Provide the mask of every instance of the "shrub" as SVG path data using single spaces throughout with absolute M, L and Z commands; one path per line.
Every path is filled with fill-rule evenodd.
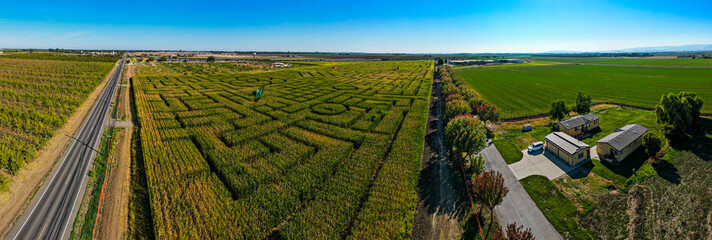
M 9 179 L 4 175 L 0 174 L 0 193 L 4 193 L 4 192 L 8 191 L 9 187 Z
M 649 157 L 656 158 L 657 154 L 661 149 L 661 140 L 651 132 L 648 132 L 643 135 L 642 143 L 646 153 L 647 153 Z
M 454 100 L 465 100 L 465 99 L 462 95 L 455 93 L 451 93 L 445 97 L 445 101 L 448 102 L 450 102 Z
M 498 240 L 534 240 L 535 238 L 531 232 L 531 228 L 523 229 L 523 225 L 518 225 L 515 223 L 509 223 L 506 228 L 506 237 L 504 234 L 499 228 L 493 236 L 493 239 Z

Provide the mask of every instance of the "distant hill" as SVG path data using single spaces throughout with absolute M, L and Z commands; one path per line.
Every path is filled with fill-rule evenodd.
M 590 51 L 584 52 L 580 51 L 576 51 L 558 50 L 543 52 L 540 54 L 569 54 L 592 53 L 643 53 L 666 52 L 693 52 L 708 51 L 712 51 L 712 44 L 691 44 L 693 45 L 669 46 L 645 47 L 630 48 L 616 50 L 598 51 Z
M 692 45 L 672 46 L 645 47 L 632 48 L 617 50 L 605 51 L 608 52 L 624 52 L 629 53 L 652 52 L 689 52 L 708 51 L 712 51 L 712 44 L 696 44 Z

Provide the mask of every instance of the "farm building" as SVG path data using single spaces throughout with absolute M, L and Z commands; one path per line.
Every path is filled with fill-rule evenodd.
M 601 156 L 605 156 L 601 159 L 614 163 L 618 163 L 624 159 L 635 150 L 642 145 L 642 135 L 646 133 L 649 129 L 637 124 L 630 124 L 618 129 L 617 129 L 612 133 L 605 137 L 597 141 L 597 147 L 596 152 Z
M 276 62 L 272 64 L 274 68 L 275 67 L 289 67 L 293 66 L 289 63 Z
M 577 164 L 587 159 L 589 159 L 590 155 L 589 150 L 590 146 L 570 136 L 560 132 L 553 132 L 545 137 L 545 148 L 553 154 L 557 156 L 572 166 Z
M 587 113 L 589 114 L 580 115 L 567 119 L 559 121 L 554 127 L 554 131 L 558 131 L 563 132 L 573 137 L 580 137 L 594 129 L 599 128 L 599 117 L 592 113 Z
M 500 63 L 509 63 L 513 64 L 524 63 L 525 61 L 521 59 L 502 59 L 504 60 L 499 60 Z

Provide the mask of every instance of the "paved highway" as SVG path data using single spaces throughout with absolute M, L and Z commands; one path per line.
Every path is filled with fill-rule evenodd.
M 24 239 L 68 239 L 71 233 L 73 224 L 86 186 L 88 171 L 97 153 L 94 149 L 98 149 L 106 120 L 116 88 L 120 78 L 125 59 L 124 57 L 112 76 L 79 129 L 69 147 L 51 173 L 34 197 L 31 203 L 6 237 L 7 240 Z

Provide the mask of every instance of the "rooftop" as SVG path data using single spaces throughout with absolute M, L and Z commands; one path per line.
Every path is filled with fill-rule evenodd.
M 589 114 L 579 115 L 574 117 L 559 121 L 558 123 L 560 123 L 567 129 L 569 129 L 584 125 L 587 121 L 594 121 L 600 118 L 596 115 L 592 113 L 587 113 Z
M 545 138 L 548 142 L 555 145 L 561 149 L 569 155 L 573 155 L 574 154 L 582 149 L 589 148 L 590 146 L 564 133 L 560 132 L 553 132 L 548 135 Z
M 617 129 L 612 133 L 605 137 L 597 141 L 597 143 L 607 143 L 612 147 L 617 150 L 621 150 L 625 147 L 648 131 L 648 129 L 640 125 L 636 124 L 630 124 L 618 129 Z

